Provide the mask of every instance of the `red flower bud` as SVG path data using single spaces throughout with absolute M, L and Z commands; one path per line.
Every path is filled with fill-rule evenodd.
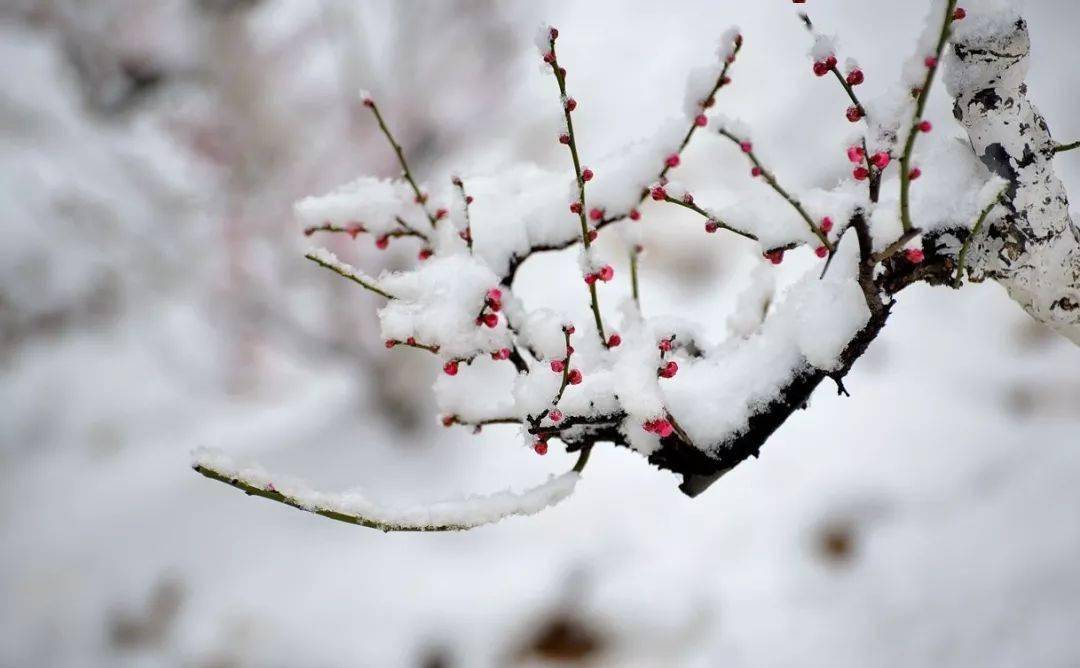
M 824 245 L 819 246 L 815 249 L 815 253 L 817 257 L 822 258 L 826 257 L 828 254 L 828 250 Z
M 914 180 L 918 179 L 921 175 L 921 168 L 915 167 L 910 170 L 909 175 L 909 180 Z
M 856 122 L 860 120 L 863 115 L 861 109 L 857 106 L 853 105 L 848 107 L 845 114 L 847 119 L 851 122 Z
M 556 359 L 557 360 L 551 360 L 550 365 L 551 370 L 556 373 L 562 373 L 565 367 L 565 361 Z
M 924 253 L 921 249 L 915 248 L 910 248 L 905 250 L 905 256 L 908 261 L 914 264 L 918 264 L 924 261 L 925 257 Z
M 863 73 L 860 69 L 856 68 L 850 71 L 846 77 L 846 81 L 849 86 L 856 86 L 864 82 L 865 77 Z
M 665 159 L 665 163 L 666 167 L 670 168 L 674 168 L 679 166 L 681 161 L 679 156 L 677 153 L 673 153 Z
M 667 194 L 664 188 L 660 186 L 657 186 L 651 189 L 651 196 L 653 200 L 659 201 L 666 200 Z
M 827 216 L 822 219 L 820 226 L 821 231 L 826 234 L 832 230 L 833 226 L 833 222 L 830 217 Z
M 954 20 L 963 20 L 967 14 L 965 8 L 957 7 L 954 12 L 953 17 Z
M 563 413 L 558 409 L 552 409 L 549 413 L 548 417 L 550 418 L 553 423 L 559 423 L 563 418 Z
M 587 182 L 593 178 L 594 174 L 591 169 L 586 167 L 582 171 L 581 175 L 582 181 Z
M 853 175 L 855 179 L 861 181 L 866 179 L 869 175 L 869 171 L 864 167 L 860 166 L 853 170 Z
M 622 340 L 620 335 L 614 332 L 609 338 L 607 344 L 609 348 L 617 347 L 621 344 Z
M 593 207 L 589 212 L 589 216 L 590 220 L 597 221 L 602 220 L 604 212 L 601 208 Z
M 568 380 L 571 385 L 576 385 L 581 383 L 583 378 L 581 371 L 577 369 L 572 369 L 568 375 Z
M 635 208 L 630 210 L 629 214 L 629 218 L 634 221 L 640 220 L 641 216 L 640 212 Z
M 674 377 L 678 370 L 678 364 L 673 360 L 668 362 L 665 366 L 658 371 L 658 375 L 663 378 L 668 379 Z
M 536 442 L 533 447 L 534 451 L 539 455 L 544 456 L 548 451 L 548 445 L 546 441 L 540 441 Z
M 561 133 L 558 138 L 559 143 L 566 145 L 570 144 L 570 138 L 569 134 L 565 133 Z
M 602 281 L 606 282 L 611 281 L 614 275 L 614 269 L 609 265 L 604 265 L 598 273 L 598 278 Z
M 932 130 L 932 125 L 930 121 L 924 120 L 918 124 L 918 129 L 922 132 L 927 133 Z
M 697 127 L 705 127 L 708 122 L 707 116 L 703 114 L 700 114 L 695 117 L 694 122 Z
M 752 143 L 748 141 L 744 141 L 740 143 L 740 149 L 745 153 L 750 153 L 752 149 Z
M 443 365 L 443 371 L 448 375 L 453 376 L 457 374 L 459 368 L 459 364 L 457 360 L 450 360 Z

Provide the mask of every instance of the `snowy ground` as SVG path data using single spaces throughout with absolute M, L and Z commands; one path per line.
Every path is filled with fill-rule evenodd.
M 105 323 L 94 319 L 17 343 L 0 362 L 0 665 L 387 666 L 543 665 L 559 656 L 612 666 L 912 665 L 1070 666 L 1080 655 L 1080 349 L 1034 325 L 994 284 L 955 291 L 922 287 L 905 292 L 887 329 L 845 382 L 853 397 L 839 399 L 828 384 L 763 449 L 696 500 L 682 496 L 672 475 L 655 471 L 628 450 L 599 447 L 574 497 L 545 513 L 455 535 L 394 535 L 345 526 L 243 495 L 189 471 L 190 450 L 210 445 L 336 489 L 360 483 L 375 498 L 408 502 L 532 485 L 573 462 L 557 448 L 539 459 L 511 431 L 487 430 L 481 437 L 438 427 L 434 417 L 410 431 L 385 415 L 373 383 L 356 380 L 365 371 L 330 358 L 301 358 L 288 346 L 264 342 L 258 384 L 238 394 L 220 383 L 217 316 L 194 278 L 180 289 L 140 294 Z M 755 140 L 800 187 L 829 183 L 844 171 L 841 91 L 810 76 L 806 37 L 788 11 L 703 3 L 674 10 L 654 3 L 627 10 L 613 2 L 582 6 L 556 4 L 543 14 L 563 32 L 560 56 L 572 65 L 582 133 L 599 153 L 679 112 L 683 71 L 713 50 L 715 37 L 736 22 L 748 38 L 733 87 L 719 103 L 755 125 Z M 743 280 L 750 251 L 703 235 L 696 220 L 658 215 L 643 278 L 645 308 L 657 313 L 685 313 L 719 328 Z M 1080 137 L 1071 91 L 1080 90 L 1080 71 L 1063 66 L 1080 58 L 1069 28 L 1080 19 L 1073 2 L 1032 2 L 1032 96 L 1061 140 Z M 814 20 L 859 58 L 871 85 L 894 76 L 922 12 L 846 1 L 815 8 Z M 538 137 L 475 157 L 480 165 L 526 156 L 558 166 L 549 85 L 531 59 L 536 8 L 507 26 L 521 55 L 519 90 L 497 113 Z M 703 141 L 687 155 L 685 181 L 703 183 L 746 173 L 727 145 Z M 521 274 L 526 300 L 550 294 L 551 270 L 570 274 L 573 252 L 541 261 Z M 30 229 L 31 192 L 5 188 L 3 230 Z M 410 366 L 416 401 L 429 408 L 433 363 Z M 1080 158 L 1070 152 L 1057 159 L 1068 188 L 1080 196 Z M 938 128 L 949 128 L 947 100 L 937 97 L 932 116 Z M 20 164 L 5 150 L 1 178 L 13 183 Z M 77 108 L 76 93 L 61 86 L 56 104 Z M 384 352 L 402 369 L 415 351 Z M 27 54 L 48 42 L 30 31 Z M 569 278 L 559 294 L 581 294 Z

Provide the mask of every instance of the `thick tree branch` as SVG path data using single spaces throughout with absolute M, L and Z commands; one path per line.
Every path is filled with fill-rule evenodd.
M 1027 97 L 1026 74 L 1030 45 L 1027 24 L 1022 19 L 1002 23 L 1003 29 L 995 35 L 981 31 L 971 38 L 960 32 L 948 57 L 950 92 L 955 98 L 954 115 L 967 132 L 973 150 L 989 170 L 1009 182 L 1002 196 L 1002 215 L 974 234 L 965 264 L 971 280 L 996 279 L 1030 315 L 1080 345 L 1080 232 L 1070 216 L 1066 191 L 1054 171 L 1052 158 L 1056 151 L 1046 122 Z

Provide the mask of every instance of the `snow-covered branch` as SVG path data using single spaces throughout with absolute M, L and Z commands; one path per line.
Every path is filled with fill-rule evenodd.
M 319 492 L 301 481 L 274 475 L 257 466 L 239 466 L 221 452 L 201 449 L 194 454 L 192 466 L 198 473 L 241 490 L 249 495 L 258 496 L 334 520 L 389 532 L 440 532 L 465 530 L 496 522 L 511 516 L 533 515 L 562 501 L 573 493 L 589 451 L 583 451 L 575 468 L 567 473 L 552 477 L 546 482 L 519 493 L 508 490 L 488 495 L 440 502 L 424 506 L 396 507 L 374 503 L 357 490 L 339 493 Z
M 1080 232 L 1069 214 L 1067 197 L 1063 184 L 1055 174 L 1052 160 L 1058 150 L 1045 120 L 1029 100 L 1025 81 L 1031 44 L 1026 24 L 1016 12 L 1000 11 L 991 15 L 972 17 L 971 23 L 958 29 L 947 59 L 949 93 L 955 98 L 954 115 L 967 132 L 973 150 L 985 166 L 1008 183 L 1002 197 L 1002 215 L 990 219 L 971 242 L 971 251 L 965 259 L 966 268 L 972 280 L 996 279 L 1030 315 L 1080 345 Z
M 387 348 L 401 344 L 439 356 L 444 366 L 434 390 L 445 426 L 517 425 L 522 442 L 543 456 L 554 438 L 581 455 L 578 472 L 596 442 L 609 442 L 635 450 L 656 465 L 683 475 L 682 491 L 693 496 L 760 449 L 827 377 L 845 394 L 843 378 L 884 328 L 898 293 L 913 283 L 958 286 L 959 264 L 974 278 L 994 277 L 1034 315 L 1080 342 L 1080 256 L 1063 189 L 1049 163 L 1058 147 L 1026 98 L 1022 81 L 1028 37 L 1022 20 L 958 8 L 955 0 L 932 0 L 927 23 L 901 79 L 880 101 L 854 95 L 865 75 L 850 58 L 841 74 L 832 40 L 814 33 L 812 74 L 836 76 L 853 105 L 845 114 L 863 133 L 841 149 L 854 166 L 850 179 L 829 190 L 788 188 L 765 165 L 746 125 L 707 115 L 744 40 L 736 28 L 721 37 L 717 61 L 689 76 L 683 118 L 613 157 L 584 166 L 573 121 L 578 102 L 567 94 L 566 68 L 554 52 L 558 30 L 545 24 L 537 33 L 538 54 L 557 85 L 563 130 L 556 139 L 570 151 L 570 165 L 560 172 L 524 167 L 489 176 L 447 179 L 453 187 L 432 196 L 434 211 L 369 94 L 363 95 L 403 167 L 400 180 L 359 179 L 326 195 L 302 200 L 295 209 L 308 231 L 373 233 L 380 249 L 393 237 L 422 241 L 416 267 L 371 278 L 322 250 L 307 257 L 386 298 L 378 316 Z M 638 243 L 630 247 L 633 300 L 617 309 L 598 298 L 597 286 L 615 273 L 595 241 L 608 225 L 623 224 L 632 240 L 649 202 L 680 205 L 705 217 L 705 232 L 729 231 L 756 245 L 764 256 L 729 322 L 732 336 L 723 341 L 690 322 L 647 317 L 638 299 Z M 768 200 L 748 200 L 720 208 L 696 201 L 688 187 L 668 178 L 696 130 L 712 124 L 750 160 L 750 181 L 768 185 Z M 199 471 L 260 496 L 376 528 L 465 528 L 471 516 L 452 505 L 443 514 L 409 522 L 357 499 L 319 495 L 302 488 L 268 488 L 260 474 L 235 475 L 205 465 Z M 534 253 L 580 245 L 577 266 L 592 317 L 581 323 L 554 309 L 528 307 L 513 291 L 519 265 Z M 947 82 L 972 143 L 915 141 L 932 130 L 923 114 L 940 59 L 955 31 Z M 776 296 L 773 269 L 789 250 L 817 255 L 817 265 Z M 422 235 L 412 223 L 420 213 L 430 220 L 432 231 Z M 525 496 L 527 509 L 551 497 L 550 490 Z

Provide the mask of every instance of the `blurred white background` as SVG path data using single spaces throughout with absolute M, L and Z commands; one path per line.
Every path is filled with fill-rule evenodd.
M 335 523 L 242 495 L 190 472 L 189 451 L 207 444 L 333 488 L 361 484 L 376 498 L 413 501 L 534 484 L 573 461 L 558 449 L 539 459 L 511 431 L 440 428 L 429 393 L 436 362 L 407 349 L 383 350 L 373 320 L 374 300 L 306 262 L 290 203 L 363 173 L 394 174 L 395 160 L 355 95 L 361 85 L 374 91 L 421 179 L 440 184 L 451 170 L 488 173 L 519 160 L 564 167 L 554 86 L 542 73 L 531 37 L 543 19 L 559 27 L 583 152 L 596 156 L 644 135 L 681 110 L 685 72 L 710 59 L 725 28 L 739 24 L 747 41 L 718 107 L 753 124 L 756 147 L 791 186 L 830 185 L 846 174 L 844 92 L 810 74 L 809 41 L 789 2 L 571 2 L 269 0 L 9 0 L 0 10 L 0 547 L 0 666 L 443 666 L 532 665 L 693 666 L 829 665 L 1076 666 L 1080 655 L 1080 350 L 1031 322 L 994 284 L 954 291 L 921 287 L 904 292 L 890 325 L 846 381 L 853 397 L 838 399 L 828 385 L 751 460 L 693 501 L 676 490 L 677 479 L 626 450 L 601 446 L 574 498 L 536 518 L 515 519 L 460 535 L 388 535 Z M 719 234 L 705 238 L 698 220 L 668 210 L 648 209 L 642 302 L 651 314 L 686 314 L 714 326 L 717 337 L 755 249 Z M 866 96 L 894 81 L 923 21 L 923 2 L 811 0 L 802 6 L 867 72 Z M 1033 43 L 1029 93 L 1062 141 L 1080 138 L 1080 5 L 1072 0 L 1030 0 L 1027 12 Z M 742 157 L 705 135 L 686 153 L 680 179 L 731 198 L 752 188 Z M 561 279 L 566 296 L 579 295 L 572 251 L 529 262 L 519 281 L 526 300 Z M 411 262 L 412 248 L 379 253 L 364 236 L 333 249 L 370 272 Z M 1056 163 L 1073 197 L 1080 197 L 1080 154 L 1066 153 Z M 940 86 L 930 115 L 942 136 L 959 135 Z

